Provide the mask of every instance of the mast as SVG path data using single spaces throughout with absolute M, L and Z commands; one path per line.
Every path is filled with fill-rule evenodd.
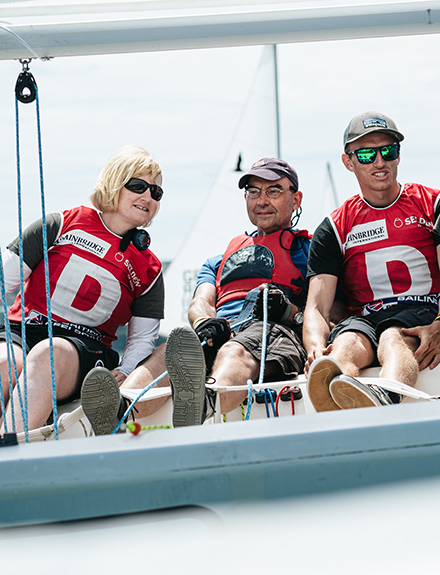
M 335 204 L 335 207 L 338 207 L 340 205 L 339 202 L 336 188 L 334 182 L 331 167 L 330 162 L 327 162 L 327 170 L 331 187 Z
M 277 50 L 277 45 L 275 44 L 273 45 L 274 59 L 274 74 L 275 96 L 275 102 L 276 124 L 276 135 L 277 157 L 281 159 L 280 127 L 280 119 L 279 100 L 278 73 Z

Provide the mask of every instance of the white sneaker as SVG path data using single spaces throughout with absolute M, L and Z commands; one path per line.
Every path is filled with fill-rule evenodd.
M 339 375 L 331 380 L 329 388 L 330 395 L 336 404 L 342 409 L 358 408 L 375 406 L 392 405 L 393 403 L 388 394 L 384 389 L 377 385 L 366 385 L 354 378 L 346 375 Z

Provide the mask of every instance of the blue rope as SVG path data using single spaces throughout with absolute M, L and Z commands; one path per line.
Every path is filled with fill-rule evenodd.
M 247 406 L 245 417 L 245 421 L 249 420 L 251 411 L 252 404 L 253 388 L 253 383 L 252 379 L 248 379 L 247 382 L 248 387 Z
M 146 393 L 155 385 L 167 375 L 169 374 L 166 370 L 152 382 L 145 387 L 132 402 L 127 409 L 117 425 L 111 434 L 116 434 L 119 429 L 141 397 Z
M 119 430 L 121 426 L 128 416 L 136 404 L 143 395 L 166 376 L 168 375 L 168 371 L 165 371 L 160 375 L 152 382 L 145 387 L 138 395 L 129 406 L 115 428 L 112 432 L 113 435 Z M 202 348 L 207 342 L 205 339 L 201 344 Z
M 47 304 L 48 332 L 49 346 L 50 362 L 53 412 L 54 434 L 55 441 L 59 435 L 58 424 L 57 401 L 54 363 L 53 340 L 53 332 L 50 293 L 48 251 L 45 201 L 44 188 L 43 167 L 40 118 L 39 101 L 38 90 L 36 87 L 36 104 L 37 126 L 39 162 L 40 179 L 41 201 L 43 239 L 43 250 L 45 274 L 46 306 Z
M 267 389 L 266 392 L 268 393 L 274 417 L 277 417 L 275 405 L 273 399 L 273 394 L 274 390 L 270 389 Z
M 263 389 L 264 403 L 265 401 L 266 417 L 269 418 L 270 418 L 270 414 L 268 406 L 268 391 L 266 388 L 264 391 Z
M 112 434 L 116 434 L 119 429 L 141 397 L 151 389 L 155 385 L 166 376 L 168 375 L 168 371 L 165 371 L 152 382 L 145 387 L 133 401 L 129 406 L 113 431 Z M 263 293 L 263 332 L 262 345 L 264 352 L 262 350 L 262 359 L 260 367 L 260 375 L 261 381 L 264 376 L 267 334 L 267 306 L 268 288 L 266 287 Z M 248 387 L 248 401 L 245 420 L 249 420 L 252 403 L 253 383 L 250 379 L 247 381 Z M 242 324 L 248 322 L 250 318 L 249 317 L 239 322 L 236 322 L 231 325 L 231 330 Z M 206 344 L 206 340 L 201 343 L 202 347 Z
M 18 215 L 19 247 L 19 258 L 21 305 L 21 326 L 22 348 L 22 357 L 23 365 L 22 369 L 23 381 L 23 391 L 24 401 L 20 400 L 25 436 L 25 441 L 28 442 L 28 406 L 27 383 L 26 342 L 24 289 L 24 278 L 23 269 L 24 265 L 23 252 L 22 197 L 21 190 L 21 176 L 20 153 L 19 111 L 18 100 L 19 99 L 15 98 L 16 120 L 16 151 L 17 173 L 17 193 Z M 16 384 L 18 387 L 19 396 L 21 399 L 21 391 L 19 382 L 16 379 Z
M 260 371 L 259 375 L 258 384 L 263 383 L 264 375 L 266 358 L 267 336 L 268 312 L 268 304 L 267 306 L 268 298 L 268 287 L 266 286 L 263 291 L 263 328 L 261 352 Z M 249 420 L 252 404 L 252 380 L 248 380 L 248 400 L 246 413 L 245 420 Z
M 266 356 L 267 338 L 268 310 L 268 287 L 265 287 L 263 291 L 263 327 L 261 357 L 260 368 L 260 372 L 258 382 L 259 386 L 263 383 L 265 367 Z

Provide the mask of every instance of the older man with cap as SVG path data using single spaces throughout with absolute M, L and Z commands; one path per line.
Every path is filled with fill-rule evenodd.
M 268 295 L 268 326 L 265 376 L 277 380 L 293 377 L 302 372 L 306 356 L 301 340 L 303 313 L 305 302 L 305 279 L 310 238 L 308 232 L 292 229 L 292 217 L 300 208 L 303 193 L 298 190 L 298 174 L 287 162 L 273 158 L 263 158 L 252 165 L 251 169 L 239 179 L 239 188 L 245 190 L 244 197 L 249 218 L 256 229 L 252 234 L 245 233 L 232 239 L 223 254 L 210 259 L 202 266 L 188 316 L 193 329 L 186 327 L 175 328 L 168 337 L 165 353 L 165 360 L 173 391 L 173 426 L 199 425 L 214 413 L 215 393 L 204 386 L 210 373 L 208 382 L 217 382 L 223 386 L 245 385 L 248 379 L 256 381 L 259 375 L 263 332 L 263 310 L 261 285 L 270 284 Z M 244 391 L 221 393 L 221 410 L 225 414 L 239 405 L 246 395 Z M 250 320 L 232 335 L 230 327 L 240 315 Z M 202 341 L 208 342 L 203 349 Z
M 227 247 L 225 253 L 208 259 L 201 268 L 188 315 L 191 327 L 176 327 L 170 334 L 166 343 L 156 349 L 151 356 L 128 376 L 120 389 L 143 389 L 167 368 L 168 374 L 158 385 L 171 383 L 173 394 L 173 426 L 201 425 L 214 412 L 215 394 L 205 384 L 207 379 L 229 386 L 246 384 L 248 379 L 257 380 L 259 375 L 263 326 L 263 307 L 261 285 L 270 284 L 268 295 L 268 326 L 265 376 L 277 379 L 291 378 L 303 371 L 306 354 L 301 341 L 301 334 L 306 295 L 305 287 L 310 237 L 307 231 L 294 229 L 291 221 L 298 221 L 301 210 L 302 193 L 299 189 L 297 172 L 286 162 L 275 158 L 262 158 L 239 181 L 239 188 L 245 190 L 244 197 L 249 218 L 257 229 L 251 234 L 245 233 L 233 239 Z M 121 397 L 118 385 L 109 371 L 102 368 L 84 379 L 83 390 L 94 400 L 82 405 L 96 435 L 111 433 L 124 413 L 128 402 Z M 221 394 L 221 411 L 225 413 L 240 405 L 246 394 L 238 391 Z M 137 405 L 139 418 L 150 415 L 163 404 L 164 398 L 157 398 Z M 231 333 L 231 325 L 242 325 Z
M 308 264 L 309 292 L 304 325 L 304 342 L 307 350 L 308 394 L 317 411 L 385 405 L 400 402 L 401 396 L 378 385 L 365 385 L 356 378 L 363 368 L 380 364 L 384 387 L 389 380 L 415 386 L 419 370 L 428 366 L 432 369 L 439 364 L 440 321 L 439 308 L 440 283 L 439 262 L 439 237 L 434 231 L 440 211 L 439 191 L 417 184 L 400 184 L 397 179 L 397 170 L 400 160 L 400 142 L 405 138 L 390 118 L 378 112 L 367 112 L 353 118 L 344 132 L 342 161 L 347 169 L 355 174 L 361 192 L 346 201 L 319 225 L 312 240 Z M 329 315 L 339 281 L 346 298 L 350 316 L 330 330 Z

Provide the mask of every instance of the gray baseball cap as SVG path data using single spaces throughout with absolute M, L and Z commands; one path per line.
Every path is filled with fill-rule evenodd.
M 275 158 L 263 158 L 253 164 L 248 172 L 240 178 L 238 185 L 240 189 L 244 188 L 251 176 L 256 176 L 269 181 L 275 181 L 284 177 L 288 177 L 297 191 L 299 183 L 297 173 L 286 161 Z
M 378 132 L 388 134 L 396 138 L 400 143 L 405 137 L 399 132 L 395 123 L 391 118 L 381 113 L 369 111 L 358 115 L 352 118 L 344 133 L 343 140 L 344 151 L 348 143 L 350 143 L 357 140 L 367 134 L 374 132 Z

